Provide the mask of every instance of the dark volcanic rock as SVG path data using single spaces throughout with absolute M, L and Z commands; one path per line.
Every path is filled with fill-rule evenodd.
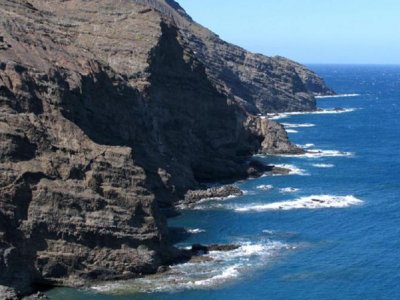
M 278 167 L 271 165 L 266 165 L 263 163 L 259 161 L 255 160 L 251 160 L 249 163 L 248 172 L 249 177 L 258 177 L 266 173 L 284 175 L 290 174 L 290 170 L 285 168 Z
M 240 246 L 239 245 L 229 244 L 214 244 L 208 245 L 196 244 L 192 245 L 192 246 L 190 251 L 194 254 L 192 255 L 201 255 L 209 253 L 211 251 L 231 251 L 240 248 Z
M 202 190 L 189 190 L 185 195 L 185 197 L 182 203 L 187 205 L 194 204 L 200 200 L 204 199 L 213 198 L 223 198 L 231 196 L 239 196 L 243 195 L 243 193 L 238 187 L 230 185 L 226 185 L 226 186 L 219 187 L 215 187 Z
M 0 0 L 0 279 L 0 285 L 14 286 L 19 294 L 30 293 L 33 284 L 81 285 L 96 280 L 124 279 L 155 272 L 162 266 L 182 259 L 182 252 L 172 246 L 165 220 L 160 208 L 170 208 L 189 191 L 200 188 L 198 181 L 244 177 L 248 175 L 248 166 L 243 162 L 254 153 L 292 153 L 301 151 L 289 142 L 283 127 L 276 123 L 253 115 L 257 112 L 315 109 L 312 93 L 318 93 L 318 83 L 310 90 L 291 62 L 252 54 L 222 41 L 218 37 L 192 21 L 178 4 L 171 0 L 121 0 L 117 6 L 113 0 L 11 0 Z
M 219 244 L 212 244 L 207 246 L 208 251 L 232 251 L 237 249 L 241 247 L 239 245 L 229 244 L 223 244 L 225 245 Z

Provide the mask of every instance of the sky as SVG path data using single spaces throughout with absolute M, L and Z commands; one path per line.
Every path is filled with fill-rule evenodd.
M 319 63 L 362 64 L 400 64 L 400 0 L 177 0 L 193 19 L 216 33 L 225 40 L 243 47 L 251 51 L 271 56 L 276 55 L 284 56 L 306 64 Z

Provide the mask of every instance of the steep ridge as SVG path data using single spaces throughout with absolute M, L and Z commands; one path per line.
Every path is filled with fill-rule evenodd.
M 324 81 L 313 72 L 297 63 L 282 57 L 269 57 L 259 54 L 251 53 L 239 47 L 223 41 L 214 33 L 193 21 L 175 1 L 162 1 L 134 0 L 139 3 L 144 3 L 172 17 L 179 26 L 185 40 L 201 62 L 205 65 L 208 76 L 219 90 L 241 106 L 250 113 L 256 114 L 260 113 L 265 114 L 286 111 L 307 111 L 316 109 L 315 95 L 330 95 L 335 93 L 326 86 Z
M 246 161 L 250 155 L 258 152 L 271 153 L 294 153 L 302 151 L 290 143 L 282 126 L 250 113 L 268 111 L 260 98 L 268 86 L 251 86 L 255 78 L 237 77 L 249 96 L 241 99 L 232 88 L 237 84 L 225 76 L 219 62 L 209 60 L 229 57 L 231 49 L 240 49 L 228 44 L 222 52 L 208 40 L 201 55 L 195 37 L 196 30 L 205 30 L 190 19 L 179 5 L 172 1 L 120 0 L 117 6 L 113 0 L 58 0 L 52 1 L 30 0 L 0 0 L 0 285 L 13 286 L 21 294 L 30 293 L 34 284 L 82 285 L 95 280 L 123 279 L 156 272 L 158 267 L 181 259 L 181 253 L 171 245 L 162 208 L 171 208 L 188 190 L 199 188 L 199 181 L 247 177 L 249 171 Z M 305 89 L 304 78 L 290 68 L 284 72 L 293 72 L 302 89 L 299 93 L 285 92 L 289 97 L 276 98 L 284 103 L 293 98 L 300 104 L 312 100 L 312 92 L 318 93 L 318 83 L 311 92 Z M 313 109 L 312 105 L 298 106 L 290 104 L 280 108 Z M 264 69 L 251 59 L 261 75 Z

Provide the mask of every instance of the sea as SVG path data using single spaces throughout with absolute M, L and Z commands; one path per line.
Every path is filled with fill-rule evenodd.
M 165 274 L 128 281 L 105 283 L 86 289 L 57 288 L 46 293 L 50 299 L 97 300 L 226 299 L 364 299 L 400 299 L 400 66 L 348 65 L 310 65 L 339 95 L 318 98 L 319 112 L 281 114 L 270 117 L 284 124 L 292 141 L 308 149 L 309 153 L 299 156 L 257 156 L 256 159 L 291 169 L 290 175 L 266 176 L 234 183 L 244 191 L 244 195 L 234 198 L 204 200 L 192 209 L 183 208 L 181 215 L 169 220 L 170 227 L 185 227 L 189 233 L 184 239 L 177 237 L 177 247 L 187 247 L 195 243 L 223 243 L 241 245 L 238 249 L 228 252 L 211 252 L 208 259 L 200 263 L 190 263 L 174 266 Z

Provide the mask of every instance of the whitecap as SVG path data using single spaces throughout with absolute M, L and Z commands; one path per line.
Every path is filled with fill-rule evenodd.
M 256 187 L 258 188 L 256 189 L 262 190 L 266 190 L 264 191 L 268 190 L 273 189 L 273 186 L 271 185 L 260 185 Z
M 233 279 L 239 276 L 240 272 L 239 274 L 238 268 L 240 268 L 239 264 L 232 266 L 225 269 L 223 269 L 222 273 L 207 279 L 199 280 L 192 282 L 188 283 L 188 287 L 192 284 L 196 285 L 197 286 L 202 286 L 206 287 L 213 286 L 216 284 L 221 284 L 225 282 Z
M 355 93 L 351 93 L 349 94 L 343 94 L 331 95 L 315 96 L 316 99 L 320 99 L 337 98 L 354 97 L 362 96 L 359 94 Z
M 297 144 L 296 146 L 304 149 L 308 149 L 316 146 L 314 144 L 310 144 L 310 143 L 308 144 L 303 144 L 305 145 L 301 144 Z
M 257 193 L 254 191 L 244 190 L 242 191 L 243 195 L 254 195 Z
M 363 201 L 351 195 L 345 196 L 323 195 L 311 195 L 313 196 L 302 197 L 295 200 L 283 201 L 266 204 L 259 204 L 247 205 L 242 207 L 238 207 L 234 208 L 235 211 L 240 212 L 246 212 L 253 211 L 257 212 L 268 211 L 283 210 L 306 209 L 311 209 L 334 208 L 344 208 L 349 207 L 355 205 L 359 205 L 363 203 Z
M 104 284 L 96 286 L 92 286 L 91 289 L 95 290 L 97 292 L 101 293 L 105 293 L 109 292 L 113 290 L 115 290 L 121 287 L 121 284 L 119 283 L 106 283 L 108 284 Z
M 296 130 L 291 129 L 287 129 L 286 132 L 289 133 L 298 133 L 298 131 Z
M 314 111 L 310 111 L 302 112 L 303 111 L 295 112 L 291 112 L 275 113 L 269 114 L 267 115 L 269 119 L 274 120 L 282 119 L 283 118 L 287 118 L 293 115 L 297 115 L 316 114 L 338 114 L 352 112 L 356 110 L 356 108 L 346 108 L 340 109 L 330 108 L 328 109 L 322 109 Z
M 301 144 L 297 144 L 298 147 L 305 149 L 311 148 L 315 146 L 315 144 L 309 143 L 303 145 Z
M 333 168 L 336 166 L 333 164 L 326 164 L 320 163 L 322 164 L 313 164 L 314 167 L 319 168 Z
M 289 114 L 287 113 L 273 113 L 271 114 L 267 114 L 267 117 L 271 120 L 278 120 L 280 119 L 289 117 Z
M 315 125 L 316 124 L 308 123 L 299 124 L 285 123 L 280 123 L 286 128 L 305 128 L 314 127 Z
M 197 228 L 193 229 L 187 229 L 186 231 L 189 233 L 193 234 L 197 234 L 207 232 L 203 229 Z
M 224 204 L 216 202 L 210 202 L 206 204 L 195 205 L 197 206 L 191 207 L 191 209 L 196 210 L 204 210 L 217 209 L 221 209 L 227 207 Z
M 282 193 L 294 193 L 299 191 L 299 189 L 297 188 L 290 187 L 286 188 L 281 188 L 280 191 Z
M 307 158 L 326 157 L 345 157 L 354 156 L 354 153 L 350 152 L 334 150 L 311 149 L 310 149 L 303 154 L 278 154 L 277 156 L 289 157 L 302 158 Z

